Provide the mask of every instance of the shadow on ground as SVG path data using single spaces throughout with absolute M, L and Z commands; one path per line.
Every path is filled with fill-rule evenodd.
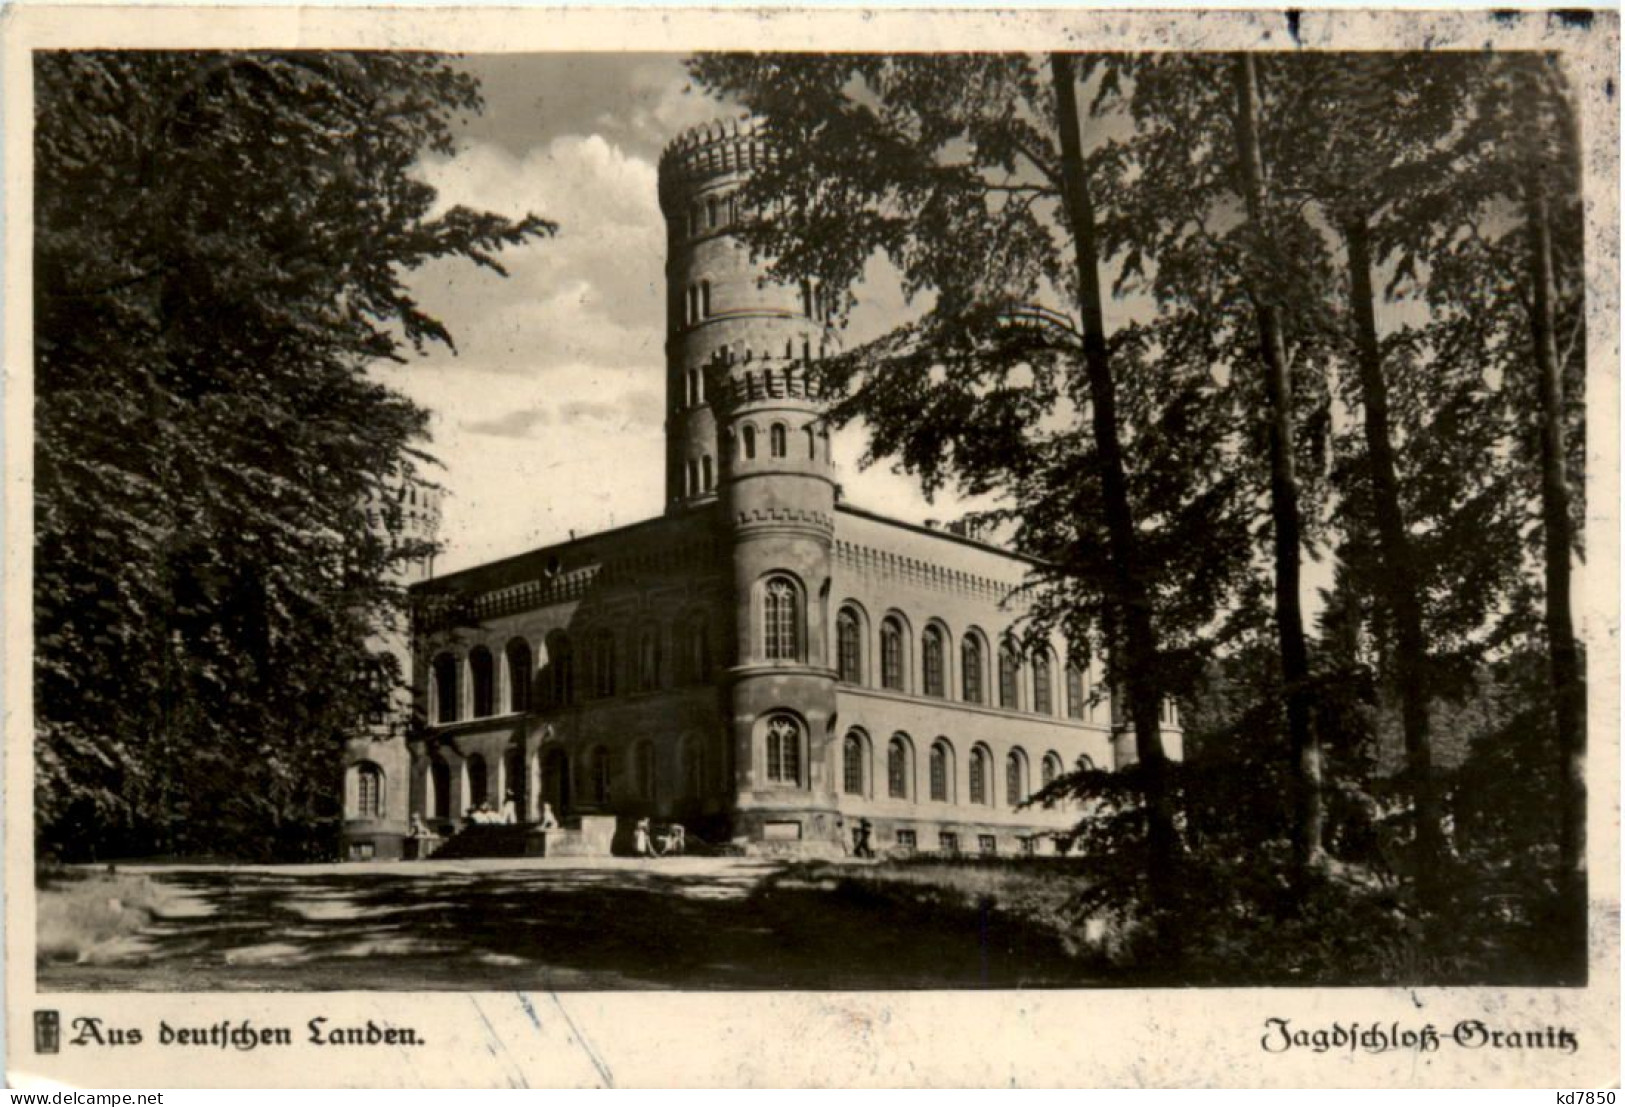
M 37 985 L 44 991 L 379 990 L 876 989 L 1057 987 L 1099 983 L 1047 933 L 989 911 L 886 905 L 795 878 L 792 866 L 754 861 L 537 868 L 484 868 L 316 874 L 294 870 L 197 869 L 154 874 L 166 894 L 164 906 L 148 926 L 78 961 L 41 963 Z

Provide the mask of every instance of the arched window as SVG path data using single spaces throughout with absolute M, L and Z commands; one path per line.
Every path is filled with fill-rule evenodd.
M 781 423 L 774 423 L 770 429 L 770 455 L 775 458 L 783 458 L 787 456 L 787 433 L 785 425 Z
M 1001 648 L 999 656 L 999 686 L 1000 706 L 1014 711 L 1018 705 L 1018 680 L 1019 662 L 1013 648 L 1007 645 Z
M 552 807 L 555 815 L 561 815 L 571 808 L 575 795 L 571 785 L 572 775 L 570 759 L 563 749 L 555 745 L 545 750 L 541 759 L 541 800 Z
M 456 721 L 458 717 L 458 693 L 457 662 L 455 656 L 449 653 L 441 653 L 435 657 L 433 664 L 433 676 L 436 705 L 436 721 L 444 723 Z
M 815 430 L 810 424 L 804 428 L 804 432 L 808 449 L 808 460 L 815 460 L 817 456 L 816 446 L 817 444 L 817 438 Z
M 923 690 L 926 695 L 940 697 L 946 695 L 944 635 L 939 627 L 931 625 L 926 627 L 922 637 L 922 662 Z
M 589 757 L 589 771 L 588 776 L 591 802 L 599 806 L 608 805 L 610 797 L 610 762 L 609 753 L 606 748 L 600 746 L 593 749 Z
M 754 426 L 748 424 L 742 428 L 741 434 L 744 452 L 744 456 L 748 461 L 756 458 L 756 430 Z
M 888 616 L 882 623 L 880 637 L 882 687 L 895 690 L 904 690 L 905 685 L 904 668 L 904 632 L 900 621 L 895 617 Z
M 516 814 L 525 811 L 525 797 L 528 785 L 525 779 L 524 749 L 521 744 L 515 742 L 506 749 L 503 756 L 503 779 L 502 786 L 504 803 L 510 796 L 515 800 Z
M 1041 767 L 1041 778 L 1043 786 L 1047 787 L 1051 784 L 1062 774 L 1060 757 L 1055 753 L 1050 751 L 1044 757 Z
M 640 638 L 639 653 L 639 690 L 648 691 L 657 689 L 661 682 L 661 659 L 660 637 L 657 629 L 645 629 Z
M 383 772 L 377 765 L 370 763 L 362 763 L 356 769 L 356 817 L 365 819 L 382 817 L 384 809 L 383 793 L 384 779 Z
M 1018 748 L 1010 751 L 1006 760 L 1006 798 L 1008 806 L 1014 809 L 1027 799 L 1027 782 L 1026 759 L 1023 752 Z
M 712 490 L 715 482 L 713 462 L 711 455 L 705 455 L 701 458 L 702 476 L 702 490 L 708 492 Z
M 967 702 L 980 704 L 984 702 L 984 656 L 980 638 L 973 633 L 967 633 L 962 641 L 961 656 L 962 660 L 961 681 L 963 699 Z
M 793 583 L 782 577 L 769 579 L 764 590 L 764 655 L 769 660 L 794 660 L 799 656 L 798 643 L 799 634 L 798 601 L 797 590 Z
M 977 747 L 971 751 L 969 770 L 969 800 L 972 805 L 988 805 L 990 798 L 988 784 L 988 755 L 984 749 Z
M 683 744 L 683 776 L 685 795 L 691 798 L 698 798 L 705 792 L 704 752 L 698 738 L 691 737 Z
M 949 783 L 951 779 L 951 762 L 950 755 L 945 743 L 938 741 L 932 745 L 929 757 L 930 799 L 941 803 L 949 801 Z
M 468 661 L 469 665 L 472 699 L 472 712 L 474 717 L 481 718 L 494 714 L 494 663 L 490 651 L 481 645 L 470 650 Z
M 854 731 L 847 734 L 843 742 L 843 792 L 848 795 L 861 796 L 865 794 L 864 783 L 864 744 L 860 735 Z
M 437 754 L 430 761 L 429 781 L 432 794 L 429 806 L 433 819 L 448 819 L 452 817 L 451 804 L 451 779 L 450 766 Z
M 514 639 L 509 642 L 505 649 L 509 696 L 508 710 L 515 713 L 529 711 L 531 702 L 531 688 L 533 677 L 532 655 L 529 643 L 522 639 Z
M 702 319 L 710 317 L 712 312 L 711 305 L 711 287 L 708 280 L 700 282 L 700 315 Z
M 887 793 L 889 798 L 902 799 L 908 798 L 909 770 L 909 748 L 907 742 L 900 734 L 892 738 L 888 744 L 887 757 Z
M 465 760 L 464 767 L 467 783 L 467 798 L 469 807 L 478 807 L 489 799 L 489 785 L 487 765 L 483 757 L 474 753 Z
M 862 683 L 862 660 L 861 625 L 858 614 L 850 608 L 842 608 L 837 617 L 837 667 L 840 680 L 851 684 Z
M 616 690 L 616 657 L 615 638 L 613 632 L 606 629 L 600 631 L 594 636 L 592 649 L 594 693 L 597 698 L 605 698 L 613 696 Z
M 634 752 L 634 785 L 638 799 L 648 801 L 653 800 L 655 796 L 655 763 L 654 748 L 652 743 L 645 741 L 636 746 Z
M 800 737 L 799 726 L 793 718 L 783 715 L 776 715 L 769 720 L 766 731 L 766 764 L 768 781 L 776 783 L 798 784 L 800 780 Z
M 701 683 L 708 679 L 711 673 L 708 626 L 704 615 L 697 615 L 690 622 L 686 631 L 684 680 L 689 683 Z
M 717 198 L 711 198 L 706 201 L 707 217 L 707 223 L 708 227 L 713 229 L 717 227 L 719 223 L 719 206 Z
M 1048 653 L 1040 647 L 1033 657 L 1033 677 L 1034 699 L 1032 708 L 1034 712 L 1046 715 L 1053 714 L 1051 674 L 1051 666 Z
M 1065 671 L 1067 710 L 1068 718 L 1083 719 L 1085 715 L 1085 705 L 1086 699 L 1084 679 L 1081 669 L 1074 664 L 1069 663 Z
M 564 706 L 573 702 L 574 692 L 572 645 L 568 635 L 563 632 L 556 632 L 547 637 L 547 687 L 551 706 Z

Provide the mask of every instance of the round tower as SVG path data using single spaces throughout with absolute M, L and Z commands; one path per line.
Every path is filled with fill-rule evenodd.
M 684 133 L 667 147 L 659 165 L 659 197 L 667 228 L 667 441 L 666 496 L 668 510 L 677 511 L 714 499 L 721 484 L 716 415 L 706 380 L 706 372 L 719 358 L 737 363 L 802 363 L 826 350 L 831 341 L 821 296 L 815 286 L 787 287 L 767 280 L 765 263 L 755 260 L 738 231 L 749 217 L 737 195 L 752 170 L 772 157 L 754 120 L 742 119 L 700 126 Z
M 345 743 L 343 793 L 345 818 L 341 833 L 341 857 L 351 860 L 402 857 L 408 839 L 411 768 L 414 754 L 407 743 L 413 704 L 410 686 L 401 683 L 392 687 L 387 708 L 368 718 Z M 363 506 L 368 529 L 399 552 L 411 546 L 417 555 L 395 565 L 391 575 L 395 584 L 408 586 L 432 576 L 432 546 L 440 527 L 441 491 L 409 475 L 396 478 L 368 496 Z M 411 679 L 412 647 L 405 614 L 384 609 L 364 610 L 372 626 L 367 647 L 380 665 L 379 680 L 383 680 L 391 667 L 390 681 Z
M 835 786 L 827 750 L 835 709 L 835 675 L 828 663 L 830 573 L 834 533 L 835 482 L 824 410 L 810 365 L 835 344 L 821 295 L 813 284 L 791 287 L 773 282 L 739 232 L 751 215 L 738 199 L 741 184 L 774 155 L 752 120 L 739 120 L 692 129 L 667 147 L 660 164 L 660 197 L 668 228 L 668 327 L 667 502 L 673 513 L 714 501 L 732 621 L 726 704 L 737 835 L 794 850 L 835 841 Z

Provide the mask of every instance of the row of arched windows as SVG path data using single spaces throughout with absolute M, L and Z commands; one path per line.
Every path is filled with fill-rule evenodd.
M 709 280 L 703 280 L 689 286 L 687 290 L 685 324 L 691 326 L 712 315 L 711 295 L 711 286 Z
M 659 626 L 644 627 L 632 641 L 633 666 L 623 674 L 620 635 L 606 627 L 590 633 L 586 638 L 584 682 L 577 679 L 575 645 L 569 633 L 557 630 L 547 637 L 547 661 L 538 679 L 528 642 L 515 638 L 504 649 L 507 670 L 506 702 L 499 707 L 496 701 L 495 664 L 490 650 L 481 644 L 469 650 L 466 659 L 468 689 L 467 716 L 462 697 L 463 666 L 455 654 L 447 650 L 436 655 L 431 666 L 432 719 L 439 724 L 531 710 L 533 687 L 539 691 L 545 707 L 567 706 L 585 698 L 609 698 L 627 689 L 644 693 L 666 687 L 669 681 L 681 686 L 709 681 L 712 669 L 709 623 L 704 615 L 695 615 L 671 625 L 671 643 L 676 665 L 668 674 L 665 636 Z
M 827 301 L 822 284 L 804 279 L 800 284 L 802 314 L 807 318 L 822 322 L 828 322 L 832 314 L 833 304 Z
M 686 214 L 686 230 L 689 237 L 741 222 L 741 207 L 735 195 L 713 196 L 692 202 Z
M 540 789 L 539 798 L 555 806 L 555 815 L 579 806 L 603 808 L 621 800 L 649 802 L 674 789 L 681 798 L 700 798 L 707 789 L 705 752 L 700 742 L 688 737 L 679 745 L 678 779 L 660 784 L 655 746 L 651 740 L 637 741 L 625 755 L 624 792 L 616 786 L 616 757 L 606 745 L 595 745 L 584 751 L 572 769 L 571 757 L 561 746 L 546 747 L 535 756 L 536 783 Z M 452 819 L 463 812 L 455 810 L 452 790 L 453 768 L 438 753 L 429 760 L 424 801 L 425 813 L 437 819 Z M 474 753 L 461 760 L 461 808 L 465 811 L 491 799 L 490 766 L 482 755 Z M 532 786 L 525 778 L 524 752 L 513 746 L 503 759 L 499 792 L 523 794 Z M 362 765 L 362 782 L 368 772 L 377 774 L 377 785 L 359 784 L 362 810 L 382 811 L 382 775 L 374 765 Z
M 655 745 L 652 741 L 644 740 L 634 744 L 628 753 L 624 781 L 628 792 L 624 797 L 616 794 L 613 785 L 615 774 L 614 756 L 608 747 L 599 744 L 588 750 L 585 756 L 586 777 L 585 788 L 579 799 L 590 806 L 605 807 L 622 798 L 640 802 L 653 802 L 659 788 Z M 685 741 L 681 747 L 680 779 L 676 783 L 681 796 L 692 798 L 702 796 L 706 784 L 704 751 L 697 741 Z
M 1043 649 L 1025 658 L 1013 641 L 1005 640 L 997 655 L 997 706 L 1010 710 L 1026 710 L 1045 715 L 1056 715 L 1053 654 Z M 869 684 L 866 656 L 867 622 L 860 608 L 847 603 L 838 611 L 836 633 L 836 666 L 840 681 L 853 684 Z M 879 631 L 879 687 L 911 693 L 910 636 L 905 619 L 898 613 L 890 613 L 882 620 Z M 919 637 L 919 695 L 948 698 L 952 673 L 948 632 L 939 623 L 929 622 Z M 959 698 L 964 702 L 992 706 L 988 697 L 988 644 L 983 632 L 973 627 L 961 637 L 958 652 Z M 1068 717 L 1082 720 L 1090 715 L 1087 676 L 1081 668 L 1069 665 L 1065 672 L 1065 710 Z M 1031 669 L 1029 679 L 1023 680 L 1023 667 Z
M 689 458 L 686 467 L 686 495 L 693 496 L 712 491 L 715 486 L 715 476 L 712 457 L 707 454 L 699 458 Z
M 470 695 L 469 709 L 474 718 L 497 714 L 496 695 L 496 665 L 491 651 L 482 645 L 473 647 L 467 655 L 467 677 Z M 438 722 L 456 722 L 461 713 L 459 661 L 455 655 L 445 651 L 436 656 L 432 664 L 433 692 L 436 704 L 434 719 Z M 531 648 L 525 640 L 515 638 L 503 650 L 508 675 L 506 712 L 529 711 L 533 669 Z
M 792 452 L 790 429 L 783 422 L 774 422 L 766 429 L 765 456 L 775 459 L 787 459 Z M 804 454 L 807 460 L 818 460 L 821 443 L 827 461 L 829 445 L 827 428 L 821 432 L 809 423 L 800 429 L 799 442 L 795 448 L 798 454 Z M 742 460 L 756 460 L 763 452 L 762 432 L 753 423 L 746 423 L 739 429 L 737 451 L 732 455 Z M 730 434 L 721 439 L 725 450 L 733 450 L 734 437 Z
M 908 735 L 899 731 L 888 741 L 885 753 L 885 798 L 917 802 L 913 741 Z M 870 743 L 867 734 L 858 727 L 848 731 L 842 743 L 841 781 L 843 793 L 858 797 L 871 797 Z M 947 738 L 941 736 L 932 743 L 927 753 L 926 798 L 931 802 L 958 804 L 955 752 Z M 968 803 L 973 806 L 993 806 L 995 782 L 993 753 L 980 742 L 971 748 L 967 769 Z M 1004 757 L 1002 782 L 1005 807 L 1015 808 L 1028 801 L 1032 793 L 1028 756 L 1021 746 L 1011 748 Z M 1041 786 L 1048 786 L 1064 771 L 1059 755 L 1051 750 L 1040 761 Z

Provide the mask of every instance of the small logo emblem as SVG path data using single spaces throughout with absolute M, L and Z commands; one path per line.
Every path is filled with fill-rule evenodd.
M 34 1044 L 36 1053 L 45 1054 L 55 1054 L 59 1052 L 60 1036 L 60 1021 L 59 1012 L 55 1010 L 36 1010 L 34 1014 Z

